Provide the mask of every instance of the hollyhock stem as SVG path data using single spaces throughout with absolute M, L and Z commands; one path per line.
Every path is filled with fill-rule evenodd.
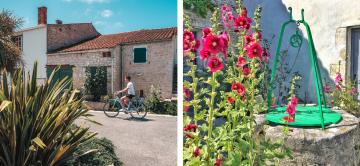
M 214 101 L 216 94 L 216 80 L 215 76 L 216 72 L 215 72 L 213 73 L 212 74 L 211 83 L 211 87 L 212 87 L 210 103 L 209 108 L 208 127 L 208 136 L 207 141 L 208 139 L 208 145 L 211 145 L 212 133 L 213 125 L 214 107 Z M 207 148 L 208 152 L 208 162 L 211 166 L 211 156 L 212 150 L 211 152 L 211 147 L 209 147 Z

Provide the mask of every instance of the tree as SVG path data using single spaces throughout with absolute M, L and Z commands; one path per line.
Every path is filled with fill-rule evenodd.
M 21 57 L 21 53 L 19 49 L 12 40 L 12 36 L 17 28 L 18 28 L 22 25 L 23 21 L 21 18 L 17 18 L 17 17 L 13 15 L 13 13 L 7 10 L 2 10 L 0 13 L 0 71 L 4 70 L 4 69 L 10 72 L 13 72 L 17 64 L 22 63 Z

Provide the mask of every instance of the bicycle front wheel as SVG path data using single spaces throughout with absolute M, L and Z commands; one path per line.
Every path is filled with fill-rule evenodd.
M 103 109 L 105 115 L 109 117 L 116 117 L 119 113 L 120 106 L 119 108 L 118 104 L 121 104 L 116 102 L 118 101 L 111 99 L 106 102 L 105 103 Z
M 132 109 L 134 109 L 130 111 L 130 115 L 134 118 L 136 118 L 143 119 L 147 114 L 147 109 L 146 111 L 145 106 L 143 102 L 142 102 L 138 99 L 132 102 Z

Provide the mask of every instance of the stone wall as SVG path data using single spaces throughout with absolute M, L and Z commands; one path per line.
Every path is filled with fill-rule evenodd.
M 52 52 L 58 49 L 70 46 L 77 43 L 94 38 L 95 37 L 100 35 L 91 23 L 79 23 L 77 24 L 48 24 L 47 27 L 47 51 L 51 53 Z
M 119 71 L 117 67 L 114 68 L 114 71 L 112 71 L 112 63 L 119 64 L 115 62 L 119 61 L 119 48 L 112 49 L 105 49 L 93 51 L 80 52 L 70 53 L 48 54 L 47 65 L 73 65 L 73 84 L 74 88 L 79 89 L 83 87 L 86 79 L 85 71 L 86 67 L 97 66 L 107 66 L 107 90 L 108 94 L 112 94 L 112 86 L 111 82 L 113 78 L 114 80 L 114 90 L 118 90 L 120 87 L 119 78 L 112 77 L 112 72 L 114 72 L 114 76 L 119 75 Z M 111 51 L 112 57 L 107 57 L 103 57 L 102 53 L 107 51 Z M 115 57 L 114 62 L 112 56 Z
M 151 85 L 160 85 L 162 92 L 163 98 L 171 98 L 172 96 L 173 69 L 174 65 L 174 61 L 176 57 L 176 37 L 174 37 L 172 41 L 166 41 L 149 43 L 139 44 L 124 45 L 122 48 L 122 52 L 124 63 L 123 62 L 124 71 L 124 75 L 130 75 L 135 85 L 137 93 L 141 90 L 143 90 L 146 97 L 148 95 Z M 143 64 L 133 64 L 133 49 L 137 47 L 147 47 L 147 62 Z

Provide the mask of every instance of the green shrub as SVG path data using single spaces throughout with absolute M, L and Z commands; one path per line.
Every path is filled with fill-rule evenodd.
M 9 73 L 3 72 L 3 78 L 0 82 L 0 165 L 7 165 L 11 166 L 18 165 L 43 165 L 45 166 L 62 165 L 67 161 L 73 159 L 73 152 L 82 144 L 96 135 L 88 132 L 89 128 L 76 127 L 72 127 L 73 122 L 80 117 L 85 117 L 89 116 L 88 111 L 81 108 L 82 101 L 77 97 L 79 91 L 75 90 L 71 91 L 64 89 L 71 83 L 70 79 L 65 78 L 56 82 L 50 89 L 50 84 L 55 73 L 59 68 L 55 70 L 44 84 L 38 86 L 36 81 L 37 75 L 37 63 L 35 63 L 32 76 L 25 81 L 23 68 L 16 70 L 11 80 L 6 77 Z M 11 86 L 7 83 L 11 81 Z
M 83 144 L 75 151 L 74 155 L 78 155 L 80 156 L 75 159 L 71 160 L 65 165 L 84 166 L 96 166 L 109 165 L 113 164 L 115 166 L 123 165 L 122 164 L 116 155 L 114 150 L 114 146 L 111 141 L 105 138 L 92 138 L 91 140 L 87 141 Z M 80 155 L 85 153 L 89 153 L 85 155 Z
M 86 74 L 86 78 L 84 86 L 85 88 L 85 93 L 89 95 L 93 95 L 93 100 L 95 101 L 99 101 L 102 95 L 106 95 L 107 93 L 107 71 L 105 66 L 100 66 L 102 67 L 87 67 L 85 72 Z
M 151 112 L 155 113 L 160 114 L 177 115 L 177 104 L 173 102 L 169 101 L 165 101 L 161 96 L 161 90 L 159 86 L 156 87 L 152 85 L 150 89 L 150 94 L 146 99 L 145 104 L 148 111 Z

